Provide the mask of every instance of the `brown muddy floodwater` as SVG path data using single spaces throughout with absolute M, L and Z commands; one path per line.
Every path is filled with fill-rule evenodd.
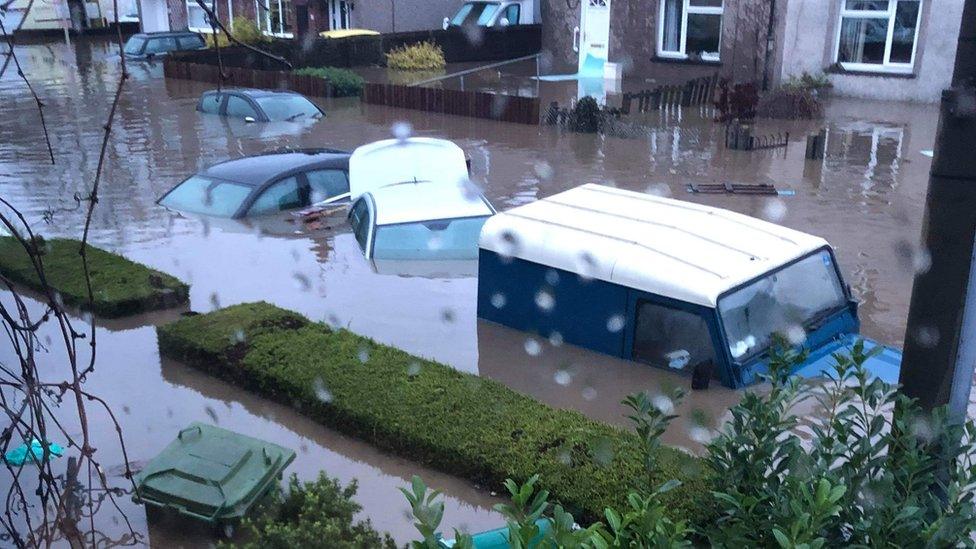
M 685 378 L 567 346 L 543 345 L 540 355 L 526 353 L 528 335 L 477 321 L 475 266 L 458 265 L 453 276 L 425 276 L 367 262 L 340 219 L 333 229 L 305 233 L 289 227 L 273 236 L 239 223 L 218 223 L 175 215 L 155 205 L 156 198 L 191 173 L 217 161 L 287 146 L 352 148 L 389 135 L 395 122 L 408 122 L 416 135 L 445 137 L 458 143 L 472 159 L 473 178 L 500 210 L 588 182 L 668 194 L 761 217 L 827 238 L 834 246 L 846 277 L 860 301 L 864 334 L 896 346 L 902 343 L 912 278 L 925 256 L 916 251 L 930 160 L 919 151 L 932 148 L 937 117 L 936 107 L 833 99 L 827 110 L 828 154 L 825 162 L 804 162 L 804 141 L 795 138 L 787 148 L 763 152 L 728 151 L 722 144 L 722 128 L 691 108 L 647 115 L 648 134 L 632 139 L 561 133 L 551 128 L 508 124 L 365 105 L 355 100 L 319 100 L 329 116 L 311 127 L 295 123 L 253 124 L 198 114 L 193 107 L 207 84 L 162 79 L 161 65 L 132 65 L 112 135 L 90 241 L 191 283 L 191 308 L 200 312 L 240 302 L 266 300 L 466 371 L 493 378 L 559 407 L 576 408 L 597 419 L 622 423 L 620 399 L 629 392 L 689 385 Z M 178 364 L 160 360 L 152 324 L 173 318 L 171 313 L 100 327 L 98 368 L 87 387 L 106 398 L 120 416 L 131 460 L 142 463 L 157 453 L 181 427 L 194 420 L 208 421 L 297 449 L 299 457 L 289 470 L 309 479 L 322 470 L 345 481 L 358 478 L 363 515 L 404 542 L 413 532 L 398 487 L 416 473 L 447 494 L 446 530 L 462 526 L 475 530 L 502 524 L 490 508 L 494 499 L 479 488 L 383 453 L 324 428 L 289 410 Z M 12 70 L 0 83 L 0 194 L 21 209 L 46 236 L 79 236 L 83 216 L 72 196 L 85 194 L 94 173 L 104 123 L 118 76 L 118 61 L 107 43 L 78 41 L 19 47 L 19 58 L 43 102 L 57 162 L 50 166 L 31 96 Z M 679 409 L 683 416 L 666 435 L 666 442 L 697 450 L 704 435 L 696 426 L 714 427 L 739 393 L 716 387 L 691 395 Z M 771 183 L 796 193 L 778 198 L 687 194 L 687 183 L 727 182 Z M 102 462 L 121 466 L 110 424 L 101 420 L 96 427 Z M 815 128 L 811 123 L 761 122 L 757 133 L 788 131 L 795 137 Z M 160 546 L 180 545 L 180 532 L 153 530 L 147 539 Z M 144 514 L 125 497 L 125 509 L 139 532 L 146 532 Z M 112 520 L 98 526 L 107 532 L 121 529 Z M 10 361 L 10 349 L 0 349 L 0 361 Z

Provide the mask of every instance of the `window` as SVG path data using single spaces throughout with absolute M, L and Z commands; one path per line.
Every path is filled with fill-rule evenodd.
M 282 37 L 289 38 L 293 37 L 292 27 L 293 13 L 292 5 L 290 0 L 256 0 L 256 10 L 259 26 L 262 32 L 266 34 Z
M 154 38 L 149 40 L 145 49 L 145 54 L 163 54 L 177 49 L 175 38 L 169 37 L 163 38 Z
M 710 361 L 714 363 L 715 356 L 713 343 L 706 320 L 698 314 L 647 301 L 643 301 L 638 304 L 633 350 L 633 359 L 660 368 L 691 373 L 696 366 Z
M 309 186 L 309 202 L 313 204 L 324 201 L 349 192 L 349 184 L 347 175 L 345 171 L 336 169 L 324 169 L 307 172 L 306 175 Z
M 202 112 L 212 114 L 218 114 L 222 98 L 221 94 L 217 93 L 207 93 L 201 99 L 198 109 Z
M 226 107 L 226 115 L 230 117 L 234 117 L 243 119 L 249 117 L 257 119 L 257 114 L 254 109 L 246 99 L 233 95 L 228 95 Z
M 254 98 L 270 121 L 280 121 L 285 120 L 290 121 L 305 118 L 317 118 L 321 116 L 321 110 L 306 98 L 298 94 L 282 93 L 278 93 Z
M 771 273 L 721 298 L 718 304 L 733 359 L 745 360 L 762 352 L 768 347 L 774 334 L 788 336 L 797 328 L 804 330 L 811 329 L 826 316 L 846 306 L 846 296 L 830 253 L 824 249 L 779 270 Z
M 329 0 L 330 30 L 348 29 L 350 27 L 349 16 L 349 3 L 345 0 Z
M 508 22 L 509 25 L 518 25 L 520 17 L 520 6 L 517 4 L 511 4 L 505 8 L 505 12 L 503 16 Z
M 196 0 L 186 0 L 187 10 L 187 26 L 189 30 L 208 32 L 212 32 L 212 28 L 206 11 L 198 4 Z M 206 5 L 212 10 L 214 6 L 214 0 L 203 0 Z
M 144 46 L 147 40 L 144 37 L 132 36 L 126 43 L 124 47 L 124 53 L 132 55 L 138 55 L 142 53 L 143 46 Z
M 356 239 L 360 246 L 365 252 L 367 246 L 369 226 L 369 215 L 367 203 L 365 198 L 360 198 L 350 210 L 349 218 L 350 224 L 352 228 Z
M 372 257 L 379 259 L 439 259 L 448 260 L 477 258 L 478 250 L 478 238 L 487 216 L 450 219 L 383 225 L 377 227 L 373 246 Z
M 722 27 L 723 0 L 662 0 L 658 31 L 658 56 L 681 59 L 699 59 L 709 61 L 719 61 Z
M 917 32 L 921 9 L 921 0 L 842 0 L 836 59 L 846 70 L 911 73 L 914 62 Z
M 210 215 L 221 217 L 232 217 L 240 208 L 244 201 L 251 192 L 251 187 L 231 182 L 211 179 L 199 176 L 193 176 L 181 183 L 160 200 L 160 204 L 171 209 L 192 213 Z
M 480 26 L 486 26 L 500 6 L 497 4 L 485 4 L 483 10 L 477 20 L 476 24 Z
M 304 199 L 296 177 L 289 177 L 274 183 L 262 192 L 249 209 L 248 215 L 265 215 L 302 207 L 308 205 L 307 195 Z
M 205 47 L 205 43 L 201 37 L 197 35 L 178 36 L 179 50 L 193 50 Z

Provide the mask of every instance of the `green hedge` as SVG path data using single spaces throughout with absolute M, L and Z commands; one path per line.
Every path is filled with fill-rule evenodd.
M 298 75 L 306 75 L 324 79 L 328 81 L 331 88 L 333 97 L 339 97 L 356 96 L 360 95 L 364 87 L 365 80 L 361 76 L 350 70 L 346 69 L 331 67 L 306 67 L 295 70 L 294 73 Z
M 115 254 L 89 245 L 87 255 L 94 297 L 92 312 L 106 318 L 115 318 L 179 305 L 188 302 L 189 287 L 176 278 Z M 68 239 L 39 239 L 37 247 L 40 252 L 46 278 L 49 285 L 58 292 L 66 305 L 88 309 L 88 294 L 80 253 L 80 241 Z M 13 281 L 39 291 L 44 289 L 30 260 L 30 256 L 14 237 L 0 237 L 0 273 Z
M 545 489 L 582 519 L 602 518 L 604 505 L 622 506 L 628 492 L 643 475 L 640 444 L 635 434 L 591 420 L 574 411 L 556 410 L 494 381 L 466 374 L 343 330 L 335 331 L 264 302 L 235 306 L 212 313 L 190 317 L 158 328 L 160 353 L 231 380 L 293 406 L 322 423 L 368 441 L 381 448 L 448 473 L 499 488 L 508 476 L 521 482 L 540 472 Z M 685 484 L 667 495 L 669 509 L 677 518 L 699 515 L 698 500 L 705 490 L 698 459 L 666 447 L 657 456 L 660 473 L 654 484 L 677 478 Z

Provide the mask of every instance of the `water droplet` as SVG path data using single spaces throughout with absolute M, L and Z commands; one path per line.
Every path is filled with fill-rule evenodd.
M 296 272 L 292 276 L 296 283 L 297 288 L 302 291 L 307 292 L 311 288 L 311 284 L 307 276 L 302 273 Z
M 548 339 L 549 343 L 553 346 L 558 347 L 564 344 L 564 339 L 561 333 L 557 331 L 553 331 L 550 335 Z
M 607 328 L 609 332 L 614 333 L 620 332 L 624 328 L 625 324 L 625 317 L 621 314 L 613 314 L 607 321 Z
M 537 176 L 542 180 L 547 180 L 552 178 L 553 174 L 553 170 L 551 166 L 548 162 L 544 161 L 540 161 L 535 163 L 534 170 Z
M 645 189 L 645 193 L 655 196 L 662 197 L 670 197 L 672 193 L 670 187 L 663 183 L 652 183 Z
M 525 340 L 524 346 L 526 353 L 532 356 L 537 356 L 541 354 L 542 350 L 541 344 L 535 338 L 529 338 Z
M 798 325 L 791 325 L 787 330 L 786 336 L 791 345 L 801 345 L 806 339 L 807 335 L 805 330 L 802 326 Z
M 556 383 L 562 386 L 566 386 L 570 384 L 572 380 L 571 374 L 566 370 L 558 370 L 554 375 L 554 379 Z
M 220 309 L 220 303 L 218 294 L 216 292 L 212 292 L 210 296 L 210 303 L 212 307 L 214 310 L 219 309 Z
M 512 231 L 506 230 L 499 233 L 498 251 L 499 255 L 506 259 L 510 259 L 518 253 L 520 245 L 520 241 L 518 235 Z
M 369 351 L 365 347 L 358 350 L 357 357 L 360 362 L 364 364 L 369 361 Z
M 233 340 L 237 343 L 244 342 L 246 338 L 245 333 L 243 329 L 236 329 L 233 335 Z
M 576 267 L 576 273 L 584 280 L 589 280 L 595 277 L 597 272 L 597 263 L 595 257 L 589 251 L 582 251 L 577 256 L 575 261 Z
M 774 222 L 779 222 L 784 218 L 788 210 L 787 206 L 783 200 L 777 198 L 767 199 L 762 210 L 762 216 L 767 220 Z
M 449 308 L 444 308 L 441 313 L 441 318 L 442 322 L 447 323 L 453 323 L 455 320 L 455 312 Z
M 441 250 L 443 247 L 443 240 L 440 234 L 433 234 L 428 238 L 427 242 L 427 246 L 428 250 L 435 251 Z
M 924 326 L 917 329 L 915 336 L 918 343 L 924 347 L 933 347 L 938 344 L 940 337 L 939 331 L 937 328 L 929 326 Z
M 652 405 L 660 411 L 665 414 L 672 414 L 674 411 L 674 404 L 671 398 L 664 395 L 657 395 L 651 398 Z
M 537 292 L 535 296 L 535 302 L 539 309 L 545 312 L 551 312 L 555 305 L 555 299 L 551 292 L 547 289 L 542 289 Z
M 419 375 L 421 368 L 421 364 L 415 361 L 408 364 L 407 368 L 407 372 L 408 376 L 413 377 Z
M 499 292 L 497 292 L 491 295 L 490 301 L 492 305 L 497 309 L 503 308 L 506 304 L 507 300 L 505 295 Z
M 324 381 L 320 378 L 316 378 L 313 382 L 313 389 L 316 395 L 319 400 L 324 403 L 331 403 L 333 400 L 333 396 L 331 392 L 326 388 Z
M 582 391 L 582 396 L 585 400 L 590 401 L 594 400 L 597 396 L 597 392 L 595 388 L 591 387 L 585 387 Z
M 399 121 L 394 123 L 391 129 L 393 136 L 400 141 L 404 141 L 411 137 L 413 130 L 412 126 L 409 122 L 403 121 Z
M 558 285 L 560 279 L 558 271 L 551 269 L 546 272 L 545 277 L 546 281 L 550 286 L 554 286 Z
M 711 441 L 711 434 L 708 429 L 700 426 L 693 426 L 689 431 L 689 437 L 694 441 L 704 445 Z

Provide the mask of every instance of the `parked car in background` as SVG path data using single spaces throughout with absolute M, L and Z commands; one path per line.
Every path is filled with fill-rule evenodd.
M 242 119 L 248 122 L 301 121 L 316 120 L 325 116 L 324 112 L 316 105 L 300 94 L 285 90 L 266 90 L 242 88 L 206 91 L 201 97 L 197 106 L 198 111 L 209 114 L 216 114 L 232 118 Z
M 478 254 L 478 238 L 485 221 L 496 212 L 489 201 L 479 193 L 473 193 L 462 184 L 448 182 L 412 181 L 394 184 L 371 190 L 360 195 L 349 210 L 348 218 L 356 239 L 368 259 L 381 260 L 442 260 L 475 259 Z
M 184 31 L 141 33 L 131 35 L 124 47 L 124 52 L 127 59 L 143 59 L 147 60 L 166 55 L 175 51 L 182 51 L 206 49 L 206 44 L 202 36 L 194 32 Z
M 314 204 L 341 203 L 349 198 L 349 153 L 331 149 L 301 149 L 267 153 L 223 162 L 210 167 L 181 182 L 158 200 L 159 205 L 179 212 L 226 218 L 260 217 L 309 207 Z
M 452 18 L 445 17 L 443 21 L 443 28 L 475 26 L 484 27 L 500 27 L 514 25 L 540 23 L 539 5 L 536 0 L 476 0 L 465 2 Z

